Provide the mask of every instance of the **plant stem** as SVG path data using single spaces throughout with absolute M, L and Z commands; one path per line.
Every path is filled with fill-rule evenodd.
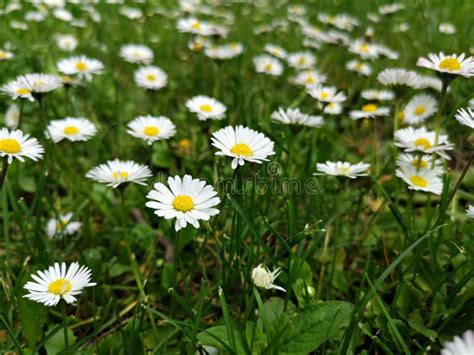
M 65 349 L 65 353 L 68 354 L 69 354 L 69 350 L 68 331 L 67 322 L 66 305 L 64 300 L 62 301 L 61 302 L 61 307 L 63 319 L 64 339 Z
M 439 100 L 437 114 L 436 113 L 435 124 L 435 146 L 439 145 L 438 144 L 441 126 L 441 121 L 442 111 L 444 104 L 446 94 L 449 83 L 448 80 L 444 79 L 442 81 L 442 87 Z M 434 158 L 433 160 L 433 165 L 434 163 Z
M 373 138 L 375 157 L 375 176 L 378 176 L 379 174 L 379 156 L 378 145 L 377 132 L 376 121 L 377 120 L 373 119 Z
M 8 157 L 6 156 L 4 157 L 3 158 L 2 165 L 2 169 L 0 177 L 0 190 L 3 190 L 4 181 L 5 181 L 9 165 L 8 162 Z

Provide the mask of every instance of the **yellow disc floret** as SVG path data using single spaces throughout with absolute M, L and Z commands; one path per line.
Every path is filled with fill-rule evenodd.
M 65 279 L 61 278 L 51 283 L 48 287 L 48 291 L 51 293 L 62 296 L 67 294 L 71 289 L 72 287 L 71 282 Z
M 155 126 L 146 126 L 144 129 L 143 133 L 148 136 L 153 137 L 157 136 L 160 132 L 158 128 Z
M 176 196 L 172 204 L 175 209 L 182 212 L 187 212 L 193 209 L 194 208 L 194 204 L 193 200 L 190 196 L 186 195 L 180 195 Z
M 458 60 L 457 58 L 444 58 L 439 64 L 439 68 L 442 69 L 449 71 L 457 71 L 461 70 L 461 64 Z
M 68 126 L 64 128 L 64 134 L 69 135 L 75 135 L 79 133 L 79 128 L 75 126 Z
M 211 105 L 205 104 L 201 104 L 203 105 L 200 105 L 199 109 L 204 112 L 207 112 L 208 113 L 213 111 L 213 109 Z
M 246 144 L 244 143 L 237 143 L 231 148 L 231 152 L 240 156 L 250 157 L 253 153 L 252 149 Z
M 415 140 L 415 144 L 417 147 L 419 146 L 423 147 L 424 150 L 427 150 L 431 148 L 432 146 L 428 139 L 422 137 Z
M 15 154 L 20 153 L 21 149 L 21 145 L 20 144 L 17 140 L 9 138 L 4 138 L 6 139 L 0 139 L 0 151 L 1 151 L 8 154 Z
M 367 104 L 363 106 L 362 109 L 363 112 L 375 112 L 378 108 L 379 107 L 375 104 Z
M 428 185 L 428 181 L 424 178 L 418 175 L 412 175 L 414 176 L 410 176 L 409 179 L 413 185 L 420 187 L 427 187 Z

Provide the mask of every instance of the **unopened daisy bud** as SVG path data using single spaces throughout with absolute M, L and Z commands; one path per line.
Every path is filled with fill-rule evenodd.
M 269 289 L 276 289 L 281 291 L 286 292 L 286 290 L 280 286 L 274 285 L 274 282 L 281 272 L 280 267 L 271 272 L 269 269 L 261 264 L 260 264 L 252 270 L 252 280 L 255 286 L 262 288 Z

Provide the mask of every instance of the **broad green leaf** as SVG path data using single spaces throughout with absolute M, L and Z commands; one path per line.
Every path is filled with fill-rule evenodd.
M 47 310 L 45 306 L 22 297 L 18 301 L 19 316 L 22 324 L 23 334 L 27 340 L 29 348 L 33 350 L 37 343 L 41 338 L 43 334 L 42 328 L 46 320 L 47 316 Z
M 60 330 L 45 342 L 45 346 L 47 354 L 50 355 L 55 355 L 59 353 L 64 350 L 65 350 L 64 330 Z M 69 329 L 68 330 L 68 345 L 70 346 L 75 343 L 75 337 L 73 332 Z
M 227 331 L 225 325 L 218 325 L 220 326 L 215 326 L 197 334 L 197 338 L 201 344 L 213 346 L 219 349 L 224 351 L 229 352 L 231 348 L 229 340 L 227 336 Z M 236 344 L 237 354 L 245 354 L 244 347 L 242 341 L 242 336 L 238 330 L 234 328 L 234 336 Z

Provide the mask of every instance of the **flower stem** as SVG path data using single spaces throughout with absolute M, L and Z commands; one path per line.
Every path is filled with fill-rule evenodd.
M 446 94 L 449 83 L 449 81 L 443 78 L 442 83 L 442 87 L 439 100 L 437 114 L 435 120 L 435 147 L 436 145 L 437 147 L 439 138 L 441 126 L 441 121 L 442 111 L 444 104 Z M 433 158 L 433 162 L 434 164 L 434 160 Z
M 377 120 L 373 119 L 373 138 L 375 157 L 375 176 L 378 176 L 379 174 L 379 158 L 378 143 L 377 132 L 376 121 Z
M 63 319 L 64 339 L 65 349 L 65 353 L 68 354 L 69 354 L 69 349 L 68 332 L 67 321 L 66 306 L 65 301 L 62 301 L 61 303 L 61 307 Z
M 9 167 L 8 160 L 7 156 L 5 156 L 4 158 L 3 156 L 2 169 L 0 177 L 0 190 L 4 190 L 3 189 L 4 182 L 6 178 L 8 167 Z

